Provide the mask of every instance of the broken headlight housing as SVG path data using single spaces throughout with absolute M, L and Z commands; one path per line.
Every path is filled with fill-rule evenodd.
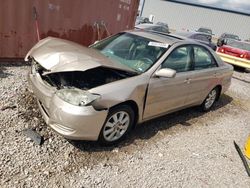
M 32 74 L 36 74 L 38 69 L 38 66 L 34 59 L 32 59 L 34 58 L 30 59 L 31 63 L 31 72 Z
M 88 105 L 97 99 L 100 98 L 100 95 L 92 94 L 90 92 L 81 90 L 79 89 L 61 89 L 56 92 L 56 95 L 61 99 L 73 105 L 78 106 L 84 106 Z

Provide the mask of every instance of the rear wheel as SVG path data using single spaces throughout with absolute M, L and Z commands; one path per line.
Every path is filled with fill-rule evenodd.
M 201 107 L 202 111 L 209 111 L 214 104 L 219 95 L 219 90 L 216 86 L 216 88 L 212 89 L 208 95 L 207 96 L 203 103 L 202 103 Z
M 111 109 L 107 117 L 99 136 L 99 142 L 102 144 L 107 145 L 111 145 L 116 143 L 122 140 L 127 134 L 130 130 L 134 122 L 134 112 L 130 106 L 124 105 L 120 105 L 122 106 L 118 106 Z

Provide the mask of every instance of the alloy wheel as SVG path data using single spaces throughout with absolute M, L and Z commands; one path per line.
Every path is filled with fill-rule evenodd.
M 119 111 L 115 113 L 107 120 L 107 121 L 104 126 L 103 131 L 103 136 L 106 141 L 111 142 L 115 141 L 121 138 L 126 132 L 130 124 L 131 119 L 128 113 L 124 111 Z
M 215 101 L 217 96 L 217 90 L 215 89 L 213 89 L 208 95 L 205 101 L 205 108 L 207 109 L 211 108 Z

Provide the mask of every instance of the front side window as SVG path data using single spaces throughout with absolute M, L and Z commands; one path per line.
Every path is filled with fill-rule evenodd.
M 181 46 L 183 47 L 178 47 L 170 53 L 170 54 L 164 62 L 163 61 L 162 68 L 169 68 L 175 70 L 177 71 L 175 72 L 185 72 L 191 70 L 192 65 L 191 67 L 192 62 L 191 60 L 192 46 Z
M 216 67 L 217 65 L 213 57 L 209 51 L 203 47 L 199 46 L 194 46 L 194 61 L 195 63 L 194 68 L 195 70 L 199 70 L 209 68 Z
M 139 73 L 143 73 L 153 66 L 156 61 L 166 52 L 170 45 L 159 42 L 143 37 L 128 33 L 123 33 L 111 37 L 105 40 L 98 42 L 90 47 L 93 48 L 101 52 L 101 53 L 115 62 L 122 64 Z

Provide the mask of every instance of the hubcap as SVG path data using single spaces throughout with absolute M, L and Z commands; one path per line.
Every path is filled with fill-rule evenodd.
M 117 140 L 122 137 L 127 130 L 130 122 L 130 117 L 128 113 L 123 111 L 121 111 L 112 115 L 108 120 L 104 126 L 103 133 L 103 137 L 104 135 L 105 140 L 109 141 L 109 142 Z
M 215 101 L 217 94 L 216 90 L 212 90 L 209 94 L 207 98 L 206 97 L 205 105 L 206 109 L 208 109 L 212 106 Z

